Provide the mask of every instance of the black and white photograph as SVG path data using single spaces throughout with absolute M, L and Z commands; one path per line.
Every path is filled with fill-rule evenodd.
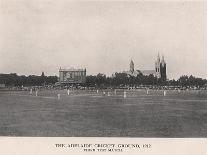
M 0 136 L 7 137 L 109 137 L 136 138 L 207 138 L 207 2 L 171 1 L 166 2 L 162 1 L 157 2 L 149 1 L 71 1 L 63 0 L 59 1 L 51 0 L 0 0 Z

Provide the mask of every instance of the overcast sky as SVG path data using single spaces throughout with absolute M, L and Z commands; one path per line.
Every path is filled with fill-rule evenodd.
M 87 74 L 96 74 L 100 72 L 110 75 L 114 72 L 119 72 L 129 69 L 130 60 L 133 59 L 135 64 L 135 69 L 154 69 L 154 65 L 158 52 L 164 54 L 167 65 L 167 75 L 170 79 L 179 77 L 181 75 L 191 75 L 207 78 L 207 3 L 189 2 L 91 2 L 74 2 L 50 0 L 45 1 L 39 0 L 32 1 L 24 0 L 20 1 L 0 0 L 0 73 L 9 73 L 13 72 L 20 74 L 35 74 L 40 75 L 43 70 L 46 75 L 58 75 L 58 71 L 59 67 L 66 68 L 74 67 L 87 69 Z

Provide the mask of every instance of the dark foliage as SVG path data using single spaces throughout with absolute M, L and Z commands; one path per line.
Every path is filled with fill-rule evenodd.
M 206 79 L 198 78 L 195 77 L 191 75 L 192 76 L 182 76 L 177 80 L 171 80 L 167 81 L 160 78 L 155 77 L 152 75 L 146 76 L 140 73 L 135 77 L 136 76 L 131 76 L 124 73 L 115 73 L 114 76 L 110 77 L 106 77 L 106 75 L 100 73 L 96 76 L 87 76 L 87 86 L 96 86 L 100 87 L 109 86 L 126 86 L 147 85 L 155 85 L 164 86 L 168 85 L 173 86 L 205 86 L 203 85 L 207 84 L 207 80 Z
M 111 77 L 106 77 L 106 75 L 100 73 L 95 76 L 90 75 L 86 77 L 86 86 L 98 87 L 102 88 L 107 87 L 128 86 L 150 85 L 157 85 L 162 86 L 166 85 L 173 86 L 180 86 L 184 87 L 189 86 L 194 86 L 201 87 L 207 84 L 207 80 L 205 79 L 195 77 L 191 75 L 192 76 L 188 76 L 186 75 L 182 76 L 177 80 L 170 80 L 168 81 L 157 78 L 152 75 L 146 76 L 140 73 L 135 77 L 136 76 L 131 76 L 124 73 L 116 73 Z M 10 73 L 12 74 L 0 74 L 0 84 L 4 84 L 7 86 L 41 86 L 45 85 L 54 84 L 59 81 L 57 76 L 45 76 L 43 72 L 41 76 L 34 75 L 30 75 L 28 76 L 22 75 L 20 76 L 15 73 Z
M 87 76 L 87 85 L 90 86 L 104 87 L 109 86 L 111 87 L 116 86 L 125 86 L 144 85 L 154 85 L 159 84 L 161 85 L 165 83 L 159 79 L 158 79 L 152 75 L 146 76 L 145 76 L 141 74 L 137 75 L 136 77 L 128 75 L 124 73 L 115 73 L 114 76 L 110 77 L 106 77 L 106 75 L 100 73 L 96 76 Z
M 33 75 L 25 76 L 24 75 L 20 76 L 19 77 L 16 73 L 12 73 L 10 74 L 0 74 L 0 83 L 2 83 L 8 86 L 23 86 L 21 85 L 26 86 L 40 86 L 44 85 L 53 84 L 57 82 L 58 81 L 58 77 L 56 76 L 44 76 L 44 74 L 43 74 L 40 76 Z

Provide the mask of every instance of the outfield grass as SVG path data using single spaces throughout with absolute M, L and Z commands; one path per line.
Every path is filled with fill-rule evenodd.
M 0 136 L 45 136 L 92 137 L 178 137 L 207 137 L 207 91 L 181 91 L 180 93 L 176 91 L 167 91 L 167 95 L 163 97 L 163 91 L 154 91 L 150 90 L 148 96 L 145 90 L 128 90 L 126 99 L 123 96 L 123 90 L 117 90 L 117 94 L 115 95 L 114 90 L 104 90 L 106 95 L 103 95 L 103 90 L 98 92 L 82 90 L 74 91 L 68 96 L 66 90 L 43 90 L 38 92 L 38 96 L 35 96 L 35 92 L 30 96 L 28 91 L 0 91 Z M 58 92 L 61 96 L 58 101 L 57 97 Z M 110 96 L 107 96 L 108 91 L 110 91 Z

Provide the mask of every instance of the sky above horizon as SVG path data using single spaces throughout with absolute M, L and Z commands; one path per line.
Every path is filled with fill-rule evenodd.
M 135 69 L 140 70 L 154 69 L 154 65 L 158 52 L 164 55 L 167 66 L 167 75 L 168 79 L 177 78 L 182 75 L 193 75 L 198 77 L 207 78 L 207 2 L 140 2 L 97 2 L 93 1 L 89 2 L 69 2 L 65 0 L 58 1 L 46 0 L 33 0 L 29 1 L 25 0 L 0 0 L 0 73 L 16 73 L 20 75 L 26 74 L 27 75 L 32 74 L 41 75 L 42 70 L 47 75 L 58 75 L 58 68 L 87 68 L 87 75 L 101 73 L 109 75 L 115 72 L 121 72 L 125 70 L 129 70 L 129 64 L 131 59 L 134 61 Z

